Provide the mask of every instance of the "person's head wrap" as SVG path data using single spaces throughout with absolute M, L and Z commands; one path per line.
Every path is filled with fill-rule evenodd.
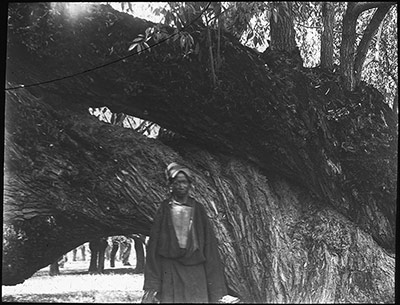
M 190 183 L 192 180 L 192 178 L 190 170 L 186 167 L 180 165 L 174 162 L 171 162 L 167 167 L 166 172 L 165 170 L 166 177 L 168 182 L 172 182 L 173 180 L 177 175 L 180 172 L 184 173 L 189 181 Z

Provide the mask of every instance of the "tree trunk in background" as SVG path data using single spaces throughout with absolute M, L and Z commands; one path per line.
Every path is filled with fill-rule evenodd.
M 227 281 L 231 293 L 248 302 L 394 302 L 394 263 L 396 187 L 396 120 L 375 89 L 366 87 L 348 97 L 337 83 L 337 75 L 290 65 L 291 59 L 273 51 L 264 59 L 222 34 L 220 51 L 224 58 L 219 77 L 221 87 L 213 91 L 203 57 L 184 61 L 173 44 L 164 44 L 144 54 L 95 72 L 32 88 L 6 91 L 6 107 L 3 260 L 3 284 L 12 285 L 21 282 L 65 253 L 87 241 L 104 236 L 139 234 L 148 235 L 156 208 L 167 192 L 164 174 L 165 166 L 173 161 L 186 165 L 193 171 L 195 186 L 194 196 L 205 208 L 215 231 Z M 51 22 L 45 30 L 29 26 L 30 4 L 13 4 L 21 9 L 10 18 L 14 25 L 9 31 L 9 58 L 7 62 L 7 86 L 63 76 L 105 62 L 112 46 L 119 57 L 124 55 L 131 39 L 151 24 L 114 11 L 107 6 L 100 6 L 74 27 L 48 17 Z M 131 130 L 101 122 L 88 113 L 88 107 L 102 107 L 151 120 L 180 135 L 170 141 L 147 138 Z M 48 35 L 57 41 L 45 48 Z
M 354 90 L 356 82 L 354 72 L 354 65 L 356 45 L 356 29 L 357 19 L 358 15 L 354 15 L 352 12 L 355 5 L 355 2 L 348 2 L 346 11 L 343 18 L 342 33 L 342 41 L 340 49 L 340 68 L 339 66 L 340 73 L 343 78 L 343 82 L 347 90 L 351 91 Z
M 322 11 L 323 31 L 321 37 L 321 67 L 325 68 L 332 71 L 333 65 L 334 44 L 333 37 L 333 29 L 335 20 L 333 3 L 329 2 L 322 2 Z
M 136 256 L 136 262 L 135 273 L 143 273 L 144 271 L 145 257 L 144 250 L 144 246 L 145 246 L 141 238 L 135 237 L 133 237 L 134 241 L 134 245 Z
M 89 242 L 90 256 L 90 263 L 88 271 L 91 274 L 96 273 L 99 271 L 98 268 L 98 246 L 94 240 L 93 240 Z
M 59 263 L 59 259 L 56 260 L 56 261 L 51 264 L 50 263 L 49 270 L 49 275 L 51 276 L 55 276 L 60 274 L 59 266 L 58 261 Z
M 107 246 L 107 242 L 105 238 L 103 238 L 100 243 L 98 251 L 98 262 L 97 269 L 99 273 L 103 273 L 104 272 L 105 254 L 105 250 Z
M 105 237 L 103 237 L 98 239 L 94 239 L 89 242 L 89 248 L 91 252 L 90 263 L 88 271 L 90 273 L 103 273 L 104 269 L 105 254 L 105 250 L 107 246 L 107 241 Z
M 86 246 L 84 245 L 82 245 L 80 249 L 81 249 L 81 253 L 82 259 L 80 260 L 85 261 L 86 261 Z
M 273 13 L 271 14 L 270 23 L 271 42 L 270 44 L 271 50 L 292 52 L 296 47 L 295 36 L 295 32 L 293 23 L 292 6 L 292 2 L 272 2 L 272 9 Z

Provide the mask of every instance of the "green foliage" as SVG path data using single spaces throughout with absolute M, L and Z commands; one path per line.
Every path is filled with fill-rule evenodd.
M 184 56 L 186 56 L 192 52 L 193 51 L 194 41 L 193 37 L 187 32 L 183 31 L 185 32 L 180 32 L 179 39 L 180 45 L 184 52 Z M 173 38 L 176 39 L 178 38 Z M 176 35 L 175 37 L 177 37 Z
M 152 38 L 152 34 L 154 33 L 154 29 L 152 27 L 148 27 L 150 28 L 147 28 L 144 35 L 142 34 L 140 34 L 133 40 L 131 45 L 129 46 L 128 51 L 133 51 L 131 50 L 137 49 L 137 52 L 140 53 L 143 49 L 143 51 L 148 50 L 150 53 L 151 49 L 147 42 Z
M 294 6 L 293 9 L 296 34 L 296 41 L 299 47 L 300 51 L 305 67 L 314 67 L 318 65 L 320 61 L 321 44 L 322 24 L 321 4 L 314 2 L 294 2 Z
M 161 21 L 162 24 L 168 26 L 175 28 L 179 30 L 191 22 L 196 15 L 202 11 L 207 4 L 207 2 L 167 2 L 166 6 L 152 8 L 152 13 L 158 16 L 162 14 L 163 18 Z
M 168 5 L 163 7 L 154 8 L 153 13 L 157 15 L 164 15 L 164 19 L 160 23 L 146 29 L 145 34 L 139 34 L 132 42 L 128 49 L 130 51 L 136 48 L 139 53 L 144 49 L 150 50 L 151 46 L 147 45 L 150 38 L 156 44 L 165 40 L 168 43 L 178 43 L 183 54 L 183 58 L 192 59 L 188 56 L 193 53 L 198 55 L 200 45 L 188 31 L 184 30 L 185 28 L 193 23 L 194 18 L 203 17 L 203 19 L 198 19 L 198 22 L 204 22 L 205 18 L 207 27 L 218 27 L 217 18 L 221 12 L 221 5 L 219 2 L 215 3 L 201 2 L 168 2 Z M 173 33 L 169 33 L 167 29 L 169 27 L 174 28 Z M 218 60 L 220 61 L 220 56 L 217 56 Z
M 224 4 L 226 5 L 227 13 L 221 18 L 225 29 L 239 39 L 242 44 L 252 48 L 265 49 L 267 44 L 267 40 L 269 36 L 269 21 L 272 10 L 270 2 L 229 2 Z
M 183 31 L 184 27 L 188 26 L 198 14 L 202 13 L 208 2 L 168 2 L 168 6 L 162 7 L 154 8 L 153 13 L 157 15 L 163 15 L 164 17 L 161 23 L 146 29 L 145 34 L 139 34 L 133 41 L 128 50 L 130 51 L 136 48 L 140 52 L 144 49 L 150 49 L 150 48 L 147 42 L 151 39 L 156 43 L 165 40 L 169 43 L 168 37 L 169 39 L 171 37 L 173 42 L 179 42 L 180 47 L 183 52 L 183 57 L 185 58 L 194 51 L 195 42 L 193 36 L 187 31 Z M 220 11 L 220 5 L 215 3 L 209 11 L 209 12 L 214 10 L 216 12 Z M 165 26 L 175 28 L 173 34 L 168 33 Z

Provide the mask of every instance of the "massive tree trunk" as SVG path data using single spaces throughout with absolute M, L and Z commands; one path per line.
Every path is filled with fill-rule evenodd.
M 157 204 L 166 194 L 164 170 L 168 162 L 177 161 L 193 169 L 195 180 L 194 197 L 204 205 L 216 232 L 220 254 L 224 259 L 226 279 L 231 292 L 246 301 L 269 302 L 388 302 L 394 300 L 394 240 L 397 148 L 396 119 L 377 91 L 364 85 L 360 92 L 349 95 L 337 83 L 337 76 L 291 64 L 291 59 L 278 52 L 260 56 L 236 42 L 226 34 L 221 35 L 221 53 L 224 59 L 219 76 L 220 86 L 214 89 L 207 70 L 207 49 L 184 60 L 173 43 L 160 45 L 147 52 L 87 73 L 34 87 L 28 84 L 63 77 L 127 55 L 130 42 L 152 24 L 115 11 L 107 6 L 97 6 L 86 16 L 71 23 L 64 15 L 44 14 L 43 4 L 11 4 L 7 67 L 7 87 L 23 83 L 27 89 L 6 90 L 6 127 L 3 262 L 3 284 L 12 285 L 22 281 L 66 252 L 91 239 L 109 235 L 148 234 Z M 132 130 L 104 123 L 89 115 L 88 107 L 108 106 L 115 113 L 120 112 L 151 120 L 179 135 L 175 140 L 167 142 L 144 137 Z M 193 36 L 201 41 L 204 28 L 197 24 Z

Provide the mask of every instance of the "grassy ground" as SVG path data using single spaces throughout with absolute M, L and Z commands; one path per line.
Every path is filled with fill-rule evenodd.
M 62 303 L 66 302 L 83 303 L 89 302 L 102 303 L 139 303 L 143 294 L 143 274 L 134 274 L 134 266 L 123 266 L 122 263 L 117 261 L 114 268 L 109 268 L 109 261 L 105 261 L 105 274 L 91 275 L 87 272 L 89 261 L 82 261 L 72 262 L 68 261 L 60 270 L 61 274 L 57 276 L 48 276 L 49 267 L 44 268 L 35 273 L 34 275 L 23 283 L 15 286 L 2 286 L 2 302 L 22 302 L 51 303 L 55 302 Z

